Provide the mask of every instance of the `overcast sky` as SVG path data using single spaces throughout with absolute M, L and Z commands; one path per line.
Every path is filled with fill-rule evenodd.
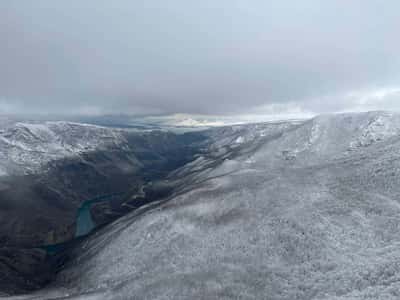
M 0 0 L 0 113 L 74 113 L 87 114 L 120 113 L 141 114 L 172 113 L 221 114 L 307 112 L 319 113 L 353 110 L 400 109 L 400 1 L 338 0 L 332 1 L 200 0 L 59 0 L 37 0 L 33 1 L 13 0 Z

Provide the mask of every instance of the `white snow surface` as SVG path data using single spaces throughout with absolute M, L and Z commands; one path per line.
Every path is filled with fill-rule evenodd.
M 400 151 L 400 116 L 394 114 L 375 112 L 371 113 L 321 116 L 305 122 L 244 125 L 216 129 L 209 134 L 213 142 L 208 155 L 203 156 L 176 172 L 185 182 L 183 190 L 161 205 L 131 213 L 98 232 L 76 250 L 76 256 L 58 276 L 57 281 L 45 290 L 15 299 L 256 299 L 289 300 L 400 299 Z M 243 138 L 240 144 L 234 143 L 239 137 Z

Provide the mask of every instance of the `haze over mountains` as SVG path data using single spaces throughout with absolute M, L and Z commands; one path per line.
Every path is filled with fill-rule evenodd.
M 37 284 L 47 283 L 41 290 L 10 299 L 233 299 L 399 299 L 399 236 L 400 216 L 399 191 L 400 161 L 400 114 L 385 112 L 368 112 L 317 116 L 312 119 L 226 126 L 202 130 L 182 135 L 156 131 L 142 131 L 65 123 L 46 123 L 34 128 L 46 129 L 46 134 L 35 132 L 31 126 L 13 125 L 10 130 L 29 130 L 44 141 L 57 141 L 67 150 L 72 144 L 74 151 L 56 152 L 66 156 L 89 165 L 94 169 L 73 167 L 65 179 L 77 177 L 82 186 L 90 186 L 97 171 L 106 176 L 99 187 L 119 185 L 111 177 L 122 173 L 109 168 L 113 165 L 123 165 L 131 171 L 142 163 L 150 173 L 144 176 L 139 172 L 122 183 L 132 182 L 125 198 L 114 205 L 92 208 L 92 215 L 106 224 L 87 237 L 76 241 L 56 254 L 44 254 L 37 248 L 34 256 L 23 253 L 22 257 L 35 258 L 37 268 L 26 272 L 26 266 L 14 266 L 7 253 L 3 253 L 2 268 L 17 278 L 24 276 L 29 281 L 29 275 L 47 267 L 52 275 Z M 124 203 L 134 203 L 141 200 L 140 209 L 119 210 L 118 220 L 104 218 L 105 212 L 116 211 Z M 2 277 L 3 292 L 22 291 L 34 287 L 21 280 L 12 286 Z M 168 167 L 153 162 L 174 157 L 178 150 L 187 155 L 186 159 Z M 63 198 L 63 203 L 74 213 L 83 199 Z M 97 153 L 91 160 L 80 146 L 87 142 L 94 146 L 87 153 Z M 65 171 L 63 165 L 50 171 L 53 179 Z M 145 199 L 136 185 L 139 181 L 144 186 Z M 162 156 L 159 149 L 166 141 L 170 142 Z M 21 135 L 24 142 L 24 154 L 28 143 L 25 135 Z M 47 155 L 32 143 L 31 149 Z M 67 133 L 74 138 L 67 141 L 62 137 Z M 37 254 L 54 259 L 38 259 Z M 78 189 L 76 195 L 86 195 Z M 60 184 L 67 192 L 69 186 Z M 158 152 L 157 160 L 151 158 Z

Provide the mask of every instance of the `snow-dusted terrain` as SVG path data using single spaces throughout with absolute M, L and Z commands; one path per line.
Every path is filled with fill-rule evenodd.
M 83 153 L 93 151 L 99 151 L 114 148 L 126 148 L 127 141 L 118 130 L 91 125 L 59 121 L 61 122 L 24 123 L 20 122 L 8 124 L 0 129 L 0 176 L 9 174 L 12 175 L 31 174 L 40 171 L 43 166 L 50 161 L 68 157 L 76 157 Z
M 207 152 L 170 175 L 170 180 L 178 182 L 174 194 L 157 205 L 153 204 L 127 215 L 97 232 L 73 251 L 72 259 L 58 275 L 55 282 L 42 291 L 14 299 L 271 299 L 275 300 L 310 299 L 400 299 L 400 115 L 382 112 L 320 116 L 307 121 L 232 126 L 207 130 L 206 134 L 211 142 Z
M 0 293 L 19 293 L 40 287 L 52 278 L 56 263 L 46 257 L 46 252 L 42 247 L 73 241 L 79 231 L 79 212 L 82 205 L 88 201 L 110 195 L 121 195 L 109 199 L 105 202 L 86 206 L 94 228 L 112 221 L 138 206 L 156 199 L 169 192 L 170 188 L 168 184 L 158 183 L 171 171 L 192 160 L 204 138 L 196 133 L 179 135 L 163 131 L 110 128 L 70 122 L 18 121 L 12 118 L 0 118 Z

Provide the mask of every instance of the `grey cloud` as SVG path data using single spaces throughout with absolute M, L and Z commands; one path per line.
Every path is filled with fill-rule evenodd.
M 29 1 L 2 0 L 0 6 L 0 111 L 60 113 L 173 113 L 177 112 L 211 114 L 240 113 L 271 105 L 285 105 L 289 104 L 315 112 L 338 111 L 355 107 L 354 100 L 342 96 L 355 91 L 380 89 L 384 87 L 400 86 L 400 41 L 398 37 L 400 5 L 398 1 L 309 1 L 213 0 L 195 1 L 187 0 L 153 1 L 120 0 L 56 1 L 47 0 Z M 395 104 L 391 99 L 390 109 L 399 109 L 400 105 Z

